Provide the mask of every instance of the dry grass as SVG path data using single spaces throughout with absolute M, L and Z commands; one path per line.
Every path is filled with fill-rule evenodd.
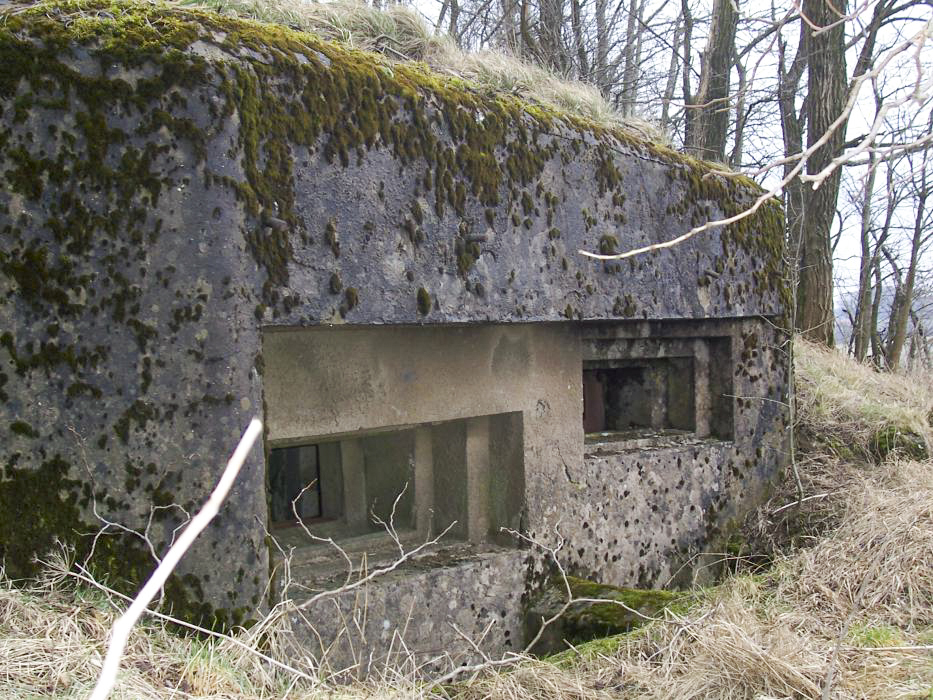
M 49 579 L 41 586 L 25 591 L 13 588 L 5 579 L 0 586 L 0 694 L 6 698 L 49 697 L 72 698 L 87 697 L 102 665 L 103 643 L 116 616 L 99 597 L 83 589 L 76 591 L 63 589 L 61 580 Z M 195 696 L 204 695 L 210 688 L 225 694 L 237 692 L 248 686 L 248 679 L 237 671 L 209 658 L 216 653 L 207 645 L 166 633 L 159 627 L 145 626 L 133 634 L 115 698 L 165 698 L 173 691 Z
M 321 3 L 298 0 L 180 0 L 183 5 L 203 8 L 243 18 L 284 25 L 362 50 L 382 53 L 388 59 L 422 61 L 438 72 L 469 81 L 484 91 L 504 93 L 566 113 L 589 119 L 599 124 L 625 129 L 656 142 L 667 142 L 667 137 L 647 121 L 635 118 L 623 118 L 592 85 L 567 79 L 503 52 L 489 51 L 471 53 L 459 50 L 448 37 L 435 34 L 420 16 L 408 6 L 389 4 L 385 10 L 378 10 L 364 3 L 345 0 Z
M 863 492 L 865 473 L 878 459 L 877 436 L 892 429 L 903 435 L 913 434 L 930 448 L 933 444 L 933 431 L 928 421 L 933 412 L 933 376 L 927 372 L 893 374 L 875 371 L 836 350 L 829 350 L 799 338 L 795 342 L 797 424 L 794 429 L 798 439 L 797 468 L 807 501 L 789 508 L 798 498 L 792 469 L 771 496 L 746 523 L 745 534 L 754 552 L 766 559 L 801 545 L 808 545 L 838 526 L 854 493 Z
M 900 627 L 933 626 L 933 462 L 895 461 L 875 468 L 848 489 L 847 512 L 839 527 L 812 547 L 796 554 L 792 569 L 796 594 L 799 604 L 809 606 L 814 612 L 823 611 L 834 619 L 861 612 L 884 623 Z
M 338 685 L 328 681 L 329 669 L 322 669 L 293 648 L 283 616 L 271 617 L 237 636 L 238 646 L 229 639 L 197 638 L 170 631 L 160 622 L 146 617 L 132 633 L 112 697 L 122 700 L 161 700 L 167 698 L 243 699 L 288 697 L 303 700 L 340 697 L 349 699 L 374 697 L 374 685 Z M 102 667 L 109 632 L 124 604 L 97 587 L 75 584 L 73 567 L 60 557 L 48 565 L 46 577 L 29 588 L 16 587 L 0 573 L 0 698 L 87 698 Z M 289 663 L 310 677 L 302 679 L 275 667 L 249 651 L 260 649 Z M 413 687 L 411 682 L 395 682 L 392 687 L 397 693 Z
M 797 338 L 795 349 L 798 388 L 797 400 L 799 421 L 809 433 L 846 445 L 864 454 L 870 453 L 872 437 L 883 427 L 893 427 L 920 435 L 929 445 L 931 437 L 930 415 L 933 410 L 933 382 L 928 374 L 876 372 L 835 350 L 829 350 Z

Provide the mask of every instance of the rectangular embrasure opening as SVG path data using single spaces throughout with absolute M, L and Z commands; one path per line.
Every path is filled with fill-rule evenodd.
M 396 533 L 422 537 L 448 531 L 444 539 L 505 542 L 500 533 L 503 528 L 519 528 L 524 489 L 524 455 L 522 415 L 516 412 L 393 429 L 335 439 L 311 438 L 299 445 L 271 448 L 268 465 L 270 524 L 279 532 L 300 523 L 316 537 L 342 539 L 386 531 L 389 524 Z M 288 544 L 299 544 L 304 530 L 296 527 L 296 541 Z
M 698 338 L 595 338 L 585 340 L 582 368 L 583 426 L 587 443 L 684 436 L 693 439 L 733 440 L 734 436 L 734 399 L 732 387 L 733 368 L 730 337 Z
M 269 506 L 271 524 L 275 527 L 294 523 L 298 517 L 305 519 L 321 518 L 322 513 L 321 482 L 320 476 L 319 445 L 312 444 L 270 449 L 268 474 L 270 498 Z
M 671 431 L 693 432 L 696 428 L 694 366 L 693 357 L 585 362 L 583 374 L 584 412 L 584 429 L 587 434 L 609 433 L 621 437 L 631 434 Z

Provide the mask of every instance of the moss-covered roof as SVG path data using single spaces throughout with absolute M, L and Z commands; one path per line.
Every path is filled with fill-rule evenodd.
M 289 224 L 295 224 L 292 146 L 311 146 L 323 139 L 324 156 L 345 166 L 377 144 L 388 147 L 403 165 L 427 161 L 426 188 L 432 189 L 439 216 L 448 205 L 461 213 L 468 195 L 487 208 L 497 207 L 504 185 L 524 187 L 535 182 L 547 160 L 555 156 L 555 144 L 540 146 L 539 134 L 557 134 L 596 155 L 594 177 L 601 193 L 618 191 L 622 180 L 614 159 L 618 153 L 671 166 L 670 176 L 685 183 L 689 198 L 715 201 L 726 215 L 735 215 L 759 189 L 750 179 L 737 175 L 711 174 L 713 167 L 619 129 L 602 126 L 580 117 L 482 89 L 466 81 L 432 72 L 425 64 L 387 61 L 381 55 L 353 50 L 292 29 L 164 3 L 93 0 L 56 0 L 5 10 L 0 28 L 0 96 L 17 95 L 13 119 L 23 119 L 32 105 L 81 103 L 77 123 L 86 140 L 88 160 L 80 166 L 105 188 L 136 179 L 132 162 L 117 171 L 103 165 L 108 147 L 126 136 L 107 128 L 105 114 L 115 108 L 138 112 L 143 121 L 136 133 L 167 129 L 174 137 L 189 140 L 199 158 L 204 158 L 208 137 L 197 124 L 173 116 L 170 107 L 152 105 L 166 94 L 175 94 L 216 79 L 210 67 L 219 61 L 228 65 L 219 86 L 227 101 L 215 109 L 217 122 L 237 112 L 246 182 L 229 181 L 254 216 L 267 211 Z M 292 246 L 284 227 L 250 241 L 257 259 L 269 273 L 270 286 L 284 284 Z M 774 266 L 779 265 L 780 227 L 773 206 L 724 230 L 724 236 L 745 247 L 752 232 L 768 232 L 754 247 L 767 246 Z M 45 172 L 53 179 L 63 164 L 28 161 L 6 175 L 21 190 L 35 193 Z M 102 66 L 98 77 L 73 68 L 75 47 L 87 46 Z M 149 62 L 161 66 L 160 74 L 130 83 L 112 70 L 131 71 Z M 283 97 L 268 85 L 293 80 L 296 92 Z M 600 241 L 600 253 L 615 253 L 619 241 L 609 234 Z M 155 201 L 161 184 L 150 176 L 136 184 L 149 190 Z M 441 144 L 438 128 L 445 130 L 451 143 Z M 470 267 L 469 251 L 462 251 L 463 266 Z M 418 229 L 418 211 L 413 211 L 411 228 Z M 33 90 L 19 90 L 24 78 Z
M 520 99 L 515 95 L 435 71 L 423 62 L 394 60 L 377 53 L 357 50 L 283 24 L 245 19 L 188 5 L 162 2 L 107 2 L 103 0 L 52 0 L 38 3 L 16 3 L 0 10 L 0 23 L 5 31 L 45 39 L 52 46 L 62 46 L 68 41 L 97 43 L 116 58 L 145 57 L 171 49 L 183 50 L 200 40 L 211 41 L 226 49 L 274 49 L 301 54 L 307 51 L 322 51 L 346 67 L 379 71 L 386 93 L 393 84 L 403 93 L 410 91 L 429 91 L 440 97 L 450 98 L 467 107 L 497 106 L 518 109 L 541 120 L 560 119 L 579 129 L 599 130 L 604 126 L 578 115 Z M 647 142 L 641 135 L 618 128 L 609 130 L 616 135 Z M 675 151 L 659 146 L 662 155 L 675 156 Z M 16 71 L 6 70 L 8 78 L 20 77 Z

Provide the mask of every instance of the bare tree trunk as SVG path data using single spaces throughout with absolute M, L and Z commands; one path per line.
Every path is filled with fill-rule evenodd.
M 691 51 L 692 33 L 694 21 L 688 0 L 681 0 L 681 13 L 684 24 L 682 58 L 683 73 L 682 78 L 682 93 L 684 104 L 688 106 L 693 102 L 690 71 L 691 67 Z M 691 140 L 691 133 L 693 128 L 691 111 L 689 107 L 685 110 L 684 127 L 684 144 Z
M 797 328 L 805 337 L 828 346 L 833 344 L 832 268 L 830 235 L 839 191 L 841 172 L 837 168 L 815 191 L 807 187 L 804 208 L 806 213 L 801 226 L 801 250 L 797 294 Z M 808 43 L 807 145 L 812 146 L 823 137 L 843 111 L 847 95 L 844 24 L 839 21 L 846 10 L 846 0 L 803 0 L 803 12 L 815 26 L 825 28 L 819 34 L 809 30 Z M 843 151 L 845 139 L 845 124 L 832 133 L 825 144 L 814 152 L 807 164 L 808 173 L 818 173 Z
M 854 348 L 854 356 L 860 362 L 864 361 L 870 345 L 871 329 L 869 325 L 871 318 L 871 263 L 875 251 L 871 243 L 872 213 L 872 201 L 877 164 L 876 158 L 873 153 L 870 160 L 869 171 L 866 180 L 864 199 L 862 204 L 860 233 L 861 251 L 859 279 L 855 317 L 853 326 Z
M 539 52 L 538 59 L 543 64 L 562 74 L 566 71 L 567 65 L 562 35 L 564 23 L 563 11 L 564 7 L 563 0 L 539 0 Z
M 882 289 L 882 279 L 881 272 L 880 255 L 876 255 L 873 261 L 874 291 L 871 312 L 871 337 L 872 359 L 874 364 L 880 367 L 884 357 L 882 341 L 878 328 L 878 323 L 880 312 Z
M 520 12 L 519 19 L 520 35 L 522 40 L 521 49 L 521 54 L 524 56 L 538 57 L 540 52 L 537 42 L 531 32 L 530 19 L 530 0 L 520 0 Z
M 926 202 L 930 191 L 927 182 L 927 157 L 928 151 L 924 151 L 920 172 L 921 181 L 915 199 L 915 215 L 914 228 L 912 236 L 910 257 L 905 279 L 899 290 L 900 298 L 895 314 L 892 308 L 892 321 L 886 355 L 889 367 L 892 371 L 898 369 L 906 338 L 908 321 L 913 298 L 921 247 L 924 241 L 926 210 Z
M 676 87 L 680 64 L 678 50 L 682 32 L 683 22 L 683 16 L 681 13 L 676 21 L 674 31 L 674 37 L 672 42 L 671 57 L 668 71 L 668 75 L 662 99 L 662 108 L 660 120 L 661 129 L 667 129 L 670 122 L 670 108 Z
M 893 271 L 895 289 L 889 314 L 884 346 L 883 351 L 886 368 L 894 370 L 898 362 L 892 362 L 892 355 L 894 350 L 893 341 L 896 333 L 897 319 L 905 305 L 904 283 L 902 271 L 894 254 L 886 247 L 882 247 L 882 251 Z
M 911 307 L 910 316 L 914 329 L 910 336 L 910 341 L 908 355 L 908 371 L 912 371 L 916 368 L 920 350 L 920 342 L 923 335 L 922 324 L 914 310 Z
M 604 95 L 608 95 L 610 87 L 609 72 L 609 49 L 611 40 L 609 23 L 607 19 L 608 0 L 596 0 L 594 7 L 596 30 L 596 49 L 593 64 L 593 81 Z
M 642 73 L 641 69 L 643 57 L 643 40 L 646 32 L 642 30 L 645 26 L 644 14 L 647 0 L 639 0 L 638 7 L 636 38 L 635 61 L 636 69 L 633 82 L 632 101 L 633 114 L 638 103 L 638 97 L 639 87 L 642 81 Z
M 786 44 L 778 35 L 779 74 L 778 91 L 778 105 L 780 114 L 785 158 L 801 153 L 803 147 L 803 132 L 806 116 L 805 108 L 799 115 L 796 106 L 796 98 L 801 78 L 806 67 L 806 32 L 801 28 L 798 50 L 790 66 L 786 69 Z M 799 272 L 799 262 L 801 255 L 801 232 L 804 213 L 804 197 L 803 186 L 799 179 L 795 178 L 789 181 L 784 191 L 785 218 L 787 231 L 788 248 L 791 258 L 791 283 L 796 293 Z M 794 165 L 789 160 L 784 167 L 784 177 L 788 177 Z
M 877 366 L 883 360 L 884 348 L 878 326 L 881 298 L 883 291 L 881 276 L 880 259 L 891 230 L 894 214 L 898 204 L 898 196 L 894 184 L 894 169 L 889 167 L 886 172 L 885 199 L 885 218 L 880 230 L 871 243 L 872 247 L 867 266 L 869 278 L 868 287 L 865 293 L 869 306 L 865 313 L 868 319 L 865 329 L 867 336 L 866 345 L 870 345 L 872 356 Z M 873 275 L 874 283 L 870 282 Z
M 448 0 L 450 7 L 449 34 L 459 48 L 461 44 L 461 40 L 458 27 L 459 21 L 460 9 L 458 0 Z
M 637 22 L 640 0 L 629 0 L 628 15 L 625 44 L 623 48 L 623 73 L 620 106 L 620 110 L 624 116 L 631 116 L 634 112 L 634 107 L 636 99 L 638 68 L 636 64 Z
M 911 335 L 911 344 L 908 369 L 913 370 L 920 366 L 926 368 L 930 368 L 930 356 L 928 343 L 926 338 L 924 326 L 916 310 L 912 308 L 910 313 L 914 331 Z
M 516 0 L 500 0 L 501 14 L 501 27 L 499 33 L 499 44 L 513 52 L 519 53 L 519 41 L 518 22 L 516 18 L 517 11 L 517 5 Z
M 736 168 L 740 167 L 743 155 L 744 145 L 744 131 L 746 119 L 745 111 L 747 84 L 747 77 L 743 59 L 736 57 L 735 66 L 739 79 L 736 97 L 733 149 L 729 161 L 732 166 Z
M 688 111 L 695 112 L 690 118 L 692 125 L 685 147 L 688 152 L 700 158 L 711 160 L 724 161 L 730 114 L 729 100 L 730 96 L 730 75 L 735 53 L 735 37 L 738 15 L 734 0 L 714 0 L 713 11 L 707 48 L 703 58 L 700 80 L 696 95 L 687 106 Z
M 582 10 L 580 0 L 570 0 L 571 6 L 571 25 L 574 44 L 574 48 L 577 58 L 577 75 L 583 80 L 591 80 L 589 61 L 582 26 Z

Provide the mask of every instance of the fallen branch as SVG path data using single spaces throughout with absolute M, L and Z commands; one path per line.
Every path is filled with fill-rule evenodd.
M 826 492 L 828 493 L 815 494 L 786 504 L 772 511 L 772 515 L 776 514 L 784 510 L 794 506 L 798 506 L 802 503 L 811 500 L 829 497 L 839 492 Z

